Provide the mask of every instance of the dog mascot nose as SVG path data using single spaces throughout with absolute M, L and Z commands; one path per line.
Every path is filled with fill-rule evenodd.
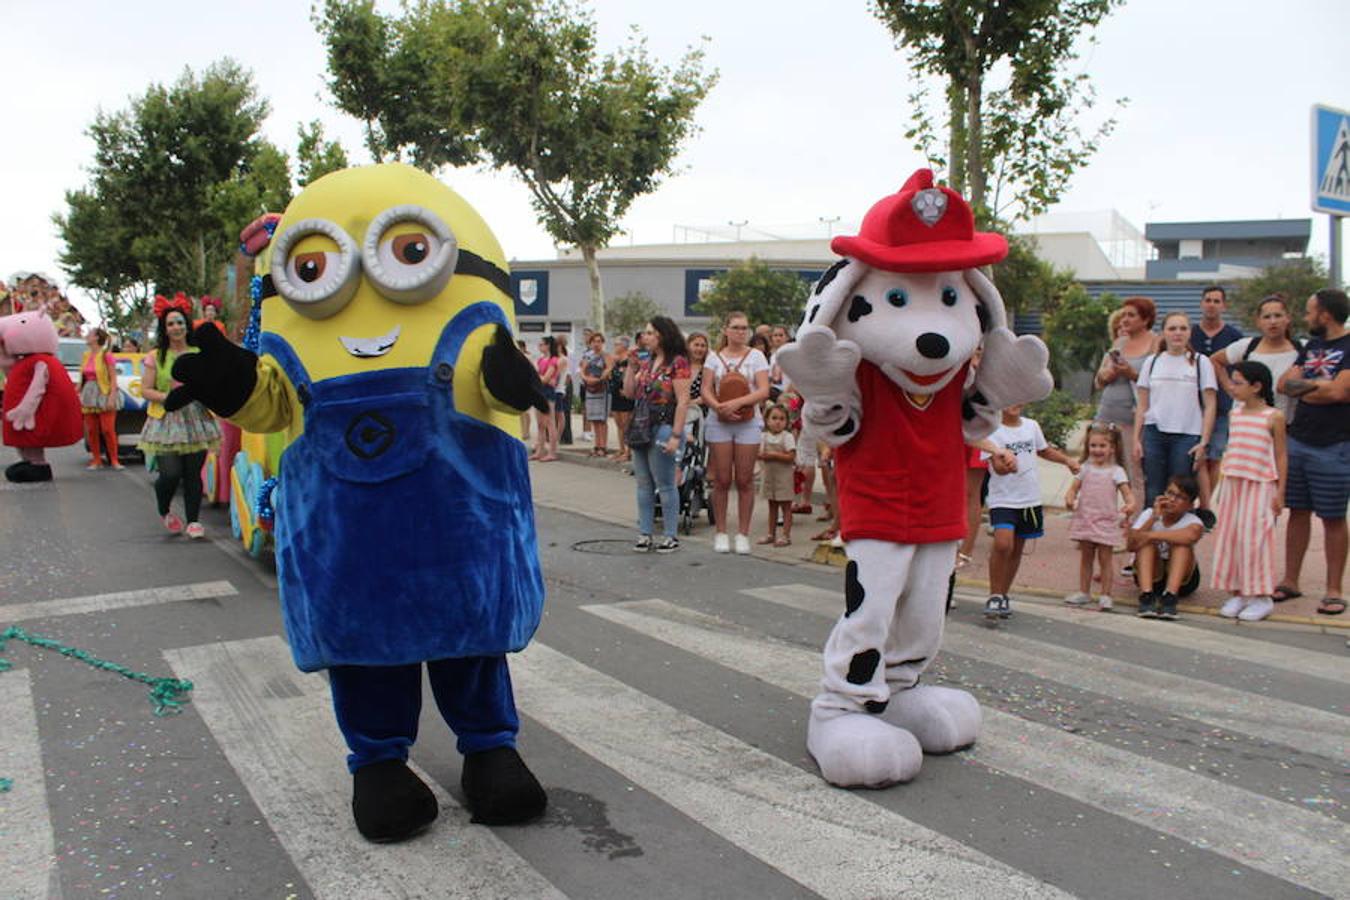
M 916 344 L 919 351 L 924 357 L 931 359 L 941 359 L 949 353 L 949 344 L 946 338 L 936 333 L 924 333 L 917 338 Z

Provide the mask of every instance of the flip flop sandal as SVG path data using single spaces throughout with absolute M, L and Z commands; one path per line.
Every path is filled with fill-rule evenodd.
M 1295 599 L 1303 596 L 1301 592 L 1288 586 L 1280 585 L 1273 591 L 1271 596 L 1273 601 L 1277 603 Z
M 776 547 L 788 547 L 791 543 L 790 539 L 782 538 L 778 538 L 772 543 Z
M 1317 613 L 1324 615 L 1340 615 L 1346 610 L 1347 604 L 1345 600 L 1341 598 L 1331 597 L 1324 597 L 1317 608 Z

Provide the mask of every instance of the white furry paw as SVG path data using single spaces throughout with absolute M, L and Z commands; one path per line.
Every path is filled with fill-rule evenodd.
M 922 748 L 913 735 L 872 715 L 862 713 L 822 714 L 814 709 L 808 726 L 807 747 L 826 781 L 840 787 L 860 787 L 879 788 L 911 780 L 917 775 L 922 763 Z
M 966 691 L 936 686 L 918 686 L 893 694 L 881 718 L 893 725 L 912 733 L 926 753 L 940 754 L 952 752 L 972 745 L 978 737 L 982 722 L 982 714 L 976 699 Z

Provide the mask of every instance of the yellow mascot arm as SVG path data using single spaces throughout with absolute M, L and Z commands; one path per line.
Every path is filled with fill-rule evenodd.
M 243 430 L 263 434 L 286 430 L 295 418 L 296 397 L 293 388 L 284 373 L 269 357 L 259 358 L 256 367 L 257 380 L 254 389 L 242 407 L 229 418 Z

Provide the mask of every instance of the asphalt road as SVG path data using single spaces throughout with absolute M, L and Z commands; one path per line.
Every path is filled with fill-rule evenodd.
M 882 791 L 837 791 L 821 782 L 804 748 L 805 715 L 819 672 L 818 650 L 841 604 L 835 571 L 714 555 L 699 541 L 670 556 L 632 554 L 630 529 L 542 507 L 538 517 L 549 600 L 533 646 L 512 661 L 523 726 L 519 747 L 551 794 L 547 817 L 526 827 L 488 829 L 469 824 L 457 801 L 460 763 L 451 737 L 428 701 L 413 762 L 438 786 L 443 814 L 431 831 L 406 845 L 373 847 L 356 836 L 348 814 L 350 783 L 322 677 L 296 672 L 285 649 L 271 570 L 234 549 L 223 510 L 205 516 L 212 540 L 190 544 L 159 529 L 144 471 L 84 473 L 73 451 L 56 455 L 58 482 L 38 487 L 0 485 L 0 630 L 12 625 L 148 676 L 190 679 L 195 686 L 181 715 L 155 717 L 146 685 L 11 638 L 0 655 L 15 667 L 0 674 L 0 775 L 13 783 L 0 797 L 0 898 L 569 897 L 1269 897 L 1350 895 L 1347 684 L 1350 666 L 1343 637 L 1290 630 L 1214 628 L 1208 621 L 1155 622 L 1022 602 L 1010 621 L 987 625 L 975 597 L 958 597 L 941 659 L 927 680 L 971 689 L 985 706 L 985 733 L 972 751 L 929 759 L 916 782 Z

